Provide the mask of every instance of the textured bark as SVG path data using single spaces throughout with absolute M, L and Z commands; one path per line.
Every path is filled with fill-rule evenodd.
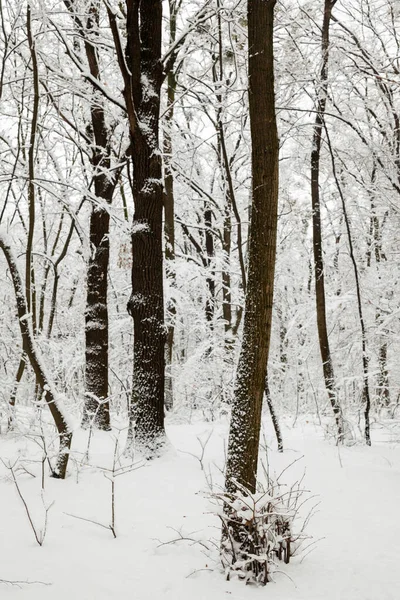
M 116 174 L 111 175 L 109 170 L 111 165 L 111 145 L 103 108 L 93 99 L 91 106 L 91 123 L 94 146 L 90 159 L 93 168 L 94 190 L 96 199 L 92 206 L 90 221 L 90 243 L 91 251 L 87 274 L 87 289 L 85 319 L 85 402 L 83 418 L 83 426 L 91 423 L 104 430 L 110 430 L 110 410 L 108 398 L 108 304 L 107 300 L 109 255 L 109 213 L 106 204 L 111 204 L 117 180 Z M 86 38 L 85 49 L 88 66 L 93 77 L 100 79 L 100 72 L 96 48 Z M 97 35 L 98 19 L 98 4 L 94 2 L 89 5 L 86 27 L 88 33 L 94 30 Z
M 129 118 L 133 172 L 133 194 L 135 209 L 132 230 L 132 293 L 127 307 L 134 320 L 134 361 L 131 423 L 135 422 L 135 444 L 150 457 L 157 453 L 164 440 L 164 390 L 165 360 L 164 347 L 166 339 L 164 320 L 163 291 L 162 215 L 164 197 L 161 154 L 159 148 L 159 124 L 160 92 L 162 80 L 161 45 L 162 11 L 161 0 L 127 0 L 127 43 L 125 58 L 120 54 L 120 66 L 125 82 L 124 94 Z M 110 14 L 115 43 L 119 44 L 116 34 L 116 24 Z
M 108 394 L 108 323 L 107 282 L 109 259 L 109 213 L 105 208 L 93 207 L 90 219 L 90 239 L 91 253 L 88 266 L 87 277 L 85 322 L 85 400 L 82 424 L 86 426 L 92 424 L 104 430 L 110 429 L 110 420 Z
M 92 202 L 92 210 L 90 218 L 90 255 L 87 273 L 85 324 L 85 402 L 82 422 L 83 426 L 93 425 L 105 430 L 110 430 L 110 417 L 108 381 L 108 306 L 107 300 L 109 255 L 109 216 L 108 207 L 111 203 L 119 175 L 119 170 L 110 171 L 111 163 L 111 135 L 107 127 L 103 105 L 94 94 L 90 101 L 90 109 L 91 119 L 88 134 L 92 137 L 93 145 L 90 160 L 93 170 L 94 194 L 95 198 Z M 99 1 L 94 0 L 89 3 L 84 18 L 76 8 L 74 0 L 64 0 L 65 5 L 73 17 L 76 28 L 83 41 L 88 68 L 91 75 L 96 81 L 101 79 L 99 61 L 96 46 L 92 41 L 98 36 L 99 16 Z
M 255 492 L 262 404 L 271 330 L 276 244 L 278 189 L 278 141 L 275 110 L 273 60 L 273 20 L 275 0 L 248 0 L 249 76 L 249 105 L 252 146 L 252 211 L 249 235 L 248 262 L 248 276 L 242 342 L 236 379 L 229 438 L 226 478 L 226 487 L 229 492 L 235 489 L 235 480 Z
M 325 0 L 322 33 L 322 65 L 320 75 L 318 98 L 318 108 L 315 121 L 313 137 L 313 144 L 311 156 L 311 183 L 313 239 L 316 309 L 317 313 L 317 325 L 324 380 L 327 393 L 335 416 L 338 437 L 341 441 L 343 434 L 342 417 L 336 390 L 333 365 L 328 336 L 326 317 L 326 309 L 322 234 L 319 177 L 322 135 L 327 96 L 329 49 L 329 28 L 332 9 L 337 0 Z
M 48 405 L 58 432 L 59 438 L 59 452 L 57 465 L 52 474 L 55 477 L 65 479 L 69 455 L 69 451 L 72 439 L 72 433 L 69 428 L 66 418 L 58 404 L 53 386 L 42 364 L 34 343 L 34 338 L 30 328 L 28 316 L 29 312 L 22 282 L 18 269 L 9 244 L 5 239 L 0 236 L 0 247 L 3 251 L 7 261 L 13 283 L 17 305 L 18 316 L 22 340 L 23 352 L 28 358 L 34 372 L 38 386 L 44 391 L 43 395 Z

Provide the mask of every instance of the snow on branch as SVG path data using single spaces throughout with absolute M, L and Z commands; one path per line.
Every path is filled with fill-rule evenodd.
M 59 398 L 55 387 L 48 373 L 40 355 L 40 351 L 36 346 L 30 326 L 30 320 L 24 288 L 17 264 L 16 258 L 12 250 L 12 243 L 6 232 L 0 228 L 0 248 L 3 252 L 9 268 L 13 284 L 16 302 L 23 348 L 29 360 L 36 377 L 37 382 L 43 391 L 43 396 L 48 405 L 57 429 L 60 439 L 59 460 L 53 475 L 60 478 L 65 477 L 69 451 L 72 438 L 72 424 L 62 402 Z

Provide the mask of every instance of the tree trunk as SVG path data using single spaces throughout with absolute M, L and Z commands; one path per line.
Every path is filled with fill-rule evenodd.
M 25 260 L 26 267 L 25 278 L 25 286 L 28 311 L 32 313 L 33 332 L 36 336 L 37 328 L 36 293 L 33 260 L 33 247 L 35 224 L 35 206 L 36 202 L 35 195 L 35 171 L 36 139 L 38 126 L 39 110 L 39 80 L 37 58 L 36 54 L 35 43 L 32 32 L 31 21 L 31 9 L 29 4 L 27 10 L 27 33 L 32 63 L 33 83 L 34 93 L 32 107 L 32 118 L 28 152 L 28 213 L 29 217 L 28 224 L 28 233 Z
M 278 451 L 283 453 L 283 440 L 281 430 L 276 412 L 272 400 L 269 387 L 268 376 L 267 372 L 265 379 L 265 395 L 267 403 L 270 413 L 277 441 Z
M 16 376 L 10 396 L 9 403 L 10 411 L 8 421 L 8 429 L 11 429 L 13 426 L 16 401 L 18 389 L 20 383 L 24 374 L 26 365 L 26 359 L 25 354 L 23 351 L 20 359 Z
M 174 114 L 174 109 L 176 86 L 176 77 L 172 66 L 167 75 L 167 108 L 165 116 L 164 139 L 164 185 L 165 189 L 164 206 L 164 228 L 165 244 L 166 272 L 172 291 L 175 287 L 176 281 L 174 264 L 175 258 L 175 225 L 174 178 L 171 166 L 172 156 L 172 143 L 171 130 Z M 169 411 L 173 406 L 173 380 L 171 371 L 173 358 L 174 330 L 176 315 L 176 305 L 175 300 L 172 296 L 167 305 L 167 324 L 166 364 L 168 369 L 165 379 L 165 406 Z M 175 44 L 176 34 L 177 5 L 175 0 L 169 0 L 170 17 L 169 22 L 169 38 L 170 45 Z
M 162 218 L 164 197 L 161 154 L 159 148 L 159 116 L 162 75 L 161 51 L 162 7 L 161 0 L 127 0 L 127 37 L 126 60 L 128 70 L 124 66 L 124 62 L 120 61 L 125 81 L 125 98 L 129 117 L 133 171 L 133 195 L 135 207 L 132 231 L 132 293 L 127 307 L 134 320 L 134 361 L 131 420 L 135 420 L 135 445 L 150 457 L 158 453 L 164 441 L 164 392 L 165 358 L 164 349 L 166 338 L 164 320 L 163 287 Z
M 386 294 L 379 299 L 379 303 L 375 313 L 375 317 L 377 328 L 382 332 L 377 336 L 379 341 L 378 360 L 379 371 L 377 377 L 377 394 L 380 407 L 388 407 L 390 404 L 390 398 L 389 375 L 387 359 L 388 349 L 387 338 L 388 340 L 388 332 L 384 325 L 385 318 L 387 317 L 387 312 L 382 308 L 388 299 Z M 371 177 L 371 189 L 369 193 L 371 203 L 370 230 L 367 253 L 367 266 L 370 267 L 372 258 L 372 249 L 374 249 L 374 254 L 377 267 L 379 280 L 383 280 L 380 270 L 386 261 L 386 256 L 382 248 L 382 235 L 381 226 L 376 211 L 374 198 L 373 185 L 375 184 L 376 166 L 374 165 Z
M 93 205 L 90 220 L 90 241 L 91 253 L 88 266 L 87 279 L 85 322 L 85 403 L 82 423 L 85 428 L 92 424 L 104 430 L 110 430 L 110 417 L 108 395 L 108 321 L 107 284 L 109 257 L 109 213 L 105 208 Z
M 55 389 L 46 371 L 34 342 L 34 338 L 29 323 L 30 321 L 27 303 L 23 285 L 11 247 L 7 239 L 0 234 L 0 247 L 3 251 L 7 261 L 13 283 L 17 306 L 18 315 L 23 347 L 23 351 L 28 358 L 35 374 L 37 383 L 43 391 L 44 397 L 48 405 L 58 432 L 59 438 L 59 452 L 57 465 L 52 474 L 55 477 L 65 479 L 72 437 L 72 432 L 69 427 L 67 417 L 58 401 Z
M 110 430 L 110 417 L 108 381 L 108 304 L 107 300 L 109 253 L 109 216 L 108 207 L 111 203 L 119 177 L 120 170 L 110 171 L 111 163 L 111 135 L 107 126 L 104 109 L 94 91 L 90 103 L 91 122 L 87 132 L 93 139 L 93 147 L 90 160 L 93 170 L 94 194 L 95 198 L 92 202 L 92 210 L 90 218 L 90 255 L 87 274 L 85 325 L 85 400 L 82 422 L 83 427 L 94 425 L 104 430 Z M 83 41 L 88 69 L 93 80 L 101 80 L 100 66 L 96 44 L 91 41 L 98 36 L 99 24 L 99 1 L 93 0 L 88 4 L 83 21 L 80 12 L 76 10 L 75 0 L 63 0 L 72 16 L 76 29 Z
M 330 140 L 328 129 L 325 127 L 328 146 L 331 157 L 333 175 L 342 205 L 343 214 L 347 232 L 350 258 L 352 262 L 353 266 L 356 290 L 357 304 L 361 333 L 361 346 L 363 374 L 363 394 L 365 425 L 365 438 L 367 445 L 371 445 L 370 430 L 370 411 L 371 403 L 369 387 L 369 358 L 367 350 L 367 342 L 366 327 L 363 312 L 361 294 L 361 289 L 359 273 L 354 251 L 349 219 L 343 192 L 339 180 L 337 173 L 333 150 Z
M 324 9 L 324 16 L 322 30 L 322 65 L 320 75 L 318 98 L 318 109 L 315 121 L 313 137 L 313 143 L 311 157 L 311 183 L 313 239 L 317 325 L 324 380 L 328 396 L 332 407 L 336 422 L 338 440 L 341 441 L 343 436 L 343 428 L 341 411 L 337 396 L 332 358 L 329 343 L 326 318 L 326 311 L 322 233 L 319 181 L 322 133 L 327 95 L 329 48 L 329 28 L 332 9 L 337 0 L 325 0 Z
M 275 0 L 248 0 L 249 80 L 249 106 L 252 146 L 252 214 L 249 232 L 248 275 L 242 343 L 236 378 L 229 439 L 226 478 L 226 487 L 229 492 L 235 490 L 235 480 L 248 488 L 251 492 L 255 492 L 262 404 L 271 330 L 276 244 L 278 189 L 278 154 L 279 150 L 275 110 L 273 60 L 273 21 Z
M 206 280 L 208 292 L 205 309 L 206 319 L 211 329 L 213 329 L 213 325 L 215 308 L 215 274 L 212 265 L 215 256 L 214 241 L 214 235 L 212 229 L 212 219 L 213 213 L 210 204 L 205 200 L 204 207 L 205 244 L 206 250 L 206 268 L 207 276 Z

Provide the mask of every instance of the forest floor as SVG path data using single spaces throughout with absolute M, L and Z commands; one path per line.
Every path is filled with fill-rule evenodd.
M 265 598 L 272 600 L 398 600 L 400 596 L 400 442 L 395 431 L 374 426 L 372 448 L 359 445 L 339 449 L 324 436 L 322 428 L 302 418 L 294 427 L 288 422 L 284 428 L 285 452 L 279 456 L 268 424 L 265 436 L 270 471 L 279 473 L 285 466 L 300 458 L 285 474 L 296 479 L 305 471 L 304 485 L 314 497 L 308 501 L 310 506 L 320 503 L 306 530 L 315 543 L 287 565 L 281 565 L 265 589 L 236 580 L 226 581 L 218 561 L 219 521 L 209 497 L 210 485 L 219 492 L 228 424 L 226 419 L 215 422 L 180 423 L 171 418 L 168 423 L 169 448 L 163 457 L 144 464 L 137 462 L 134 469 L 115 478 L 115 540 L 110 530 L 84 519 L 90 519 L 107 526 L 111 518 L 111 485 L 106 468 L 111 468 L 117 433 L 96 433 L 91 440 L 89 464 L 82 465 L 88 432 L 78 432 L 75 437 L 69 478 L 63 482 L 46 477 L 43 499 L 46 504 L 54 503 L 49 512 L 46 536 L 42 547 L 36 543 L 22 502 L 6 466 L 0 466 L 0 598 L 22 600 L 104 600 L 109 599 L 162 600 L 242 600 Z M 37 528 L 43 528 L 40 452 L 33 440 L 13 434 L 0 436 L 0 456 L 6 465 L 18 461 L 15 467 L 20 488 Z M 9 584 L 4 580 L 21 582 L 18 586 Z M 25 467 L 34 477 L 17 467 Z

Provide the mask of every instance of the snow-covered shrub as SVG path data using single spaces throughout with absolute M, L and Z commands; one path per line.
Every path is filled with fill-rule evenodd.
M 235 481 L 236 490 L 232 493 L 215 494 L 213 497 L 218 501 L 219 507 L 218 515 L 222 522 L 221 560 L 228 580 L 234 574 L 247 583 L 256 583 L 264 585 L 269 582 L 279 559 L 288 564 L 303 539 L 307 537 L 304 533 L 304 528 L 308 518 L 304 522 L 299 533 L 295 533 L 295 521 L 299 511 L 301 497 L 304 493 L 299 482 L 289 489 L 279 483 L 279 479 L 274 481 L 269 479 L 267 489 L 253 493 Z

